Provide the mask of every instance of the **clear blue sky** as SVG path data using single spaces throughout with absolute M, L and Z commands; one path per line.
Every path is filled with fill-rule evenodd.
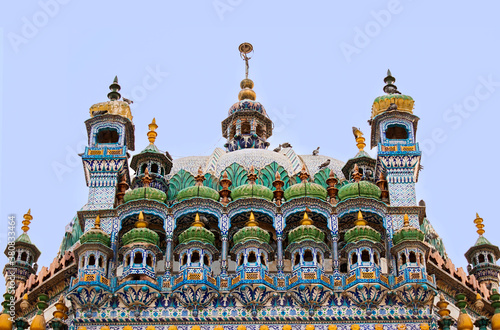
M 250 77 L 254 80 L 257 96 L 274 119 L 278 128 L 271 140 L 271 148 L 284 141 L 290 142 L 299 154 L 308 154 L 319 145 L 322 153 L 345 161 L 357 153 L 351 127 L 358 126 L 369 136 L 368 120 L 373 99 L 381 94 L 386 70 L 391 68 L 399 90 L 416 99 L 415 114 L 421 118 L 416 136 L 426 151 L 417 189 L 418 199 L 426 200 L 428 217 L 442 238 L 455 265 L 466 267 L 464 253 L 477 238 L 472 221 L 477 211 L 485 220 L 486 238 L 500 245 L 497 197 L 500 181 L 496 171 L 500 91 L 499 4 L 495 2 L 375 1 L 261 1 L 253 0 L 127 1 L 26 0 L 4 4 L 0 14 L 3 40 L 0 47 L 1 146 L 1 223 L 6 224 L 8 213 L 16 214 L 19 220 L 30 207 L 34 217 L 29 235 L 42 252 L 40 266 L 48 266 L 56 254 L 64 234 L 64 227 L 87 201 L 87 194 L 81 161 L 76 155 L 86 143 L 84 121 L 89 118 L 88 108 L 93 104 L 104 100 L 113 77 L 118 74 L 123 93 L 135 101 L 132 108 L 136 130 L 136 150 L 140 152 L 147 144 L 147 125 L 154 116 L 159 126 L 157 145 L 177 157 L 210 154 L 215 146 L 223 147 L 220 122 L 226 117 L 228 109 L 236 100 L 245 68 L 236 48 L 242 42 L 251 42 L 256 50 L 250 64 Z M 1 225 L 0 232 L 2 251 L 6 238 L 6 225 Z

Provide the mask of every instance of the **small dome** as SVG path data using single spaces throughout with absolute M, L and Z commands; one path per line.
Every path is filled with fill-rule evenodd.
M 300 225 L 289 232 L 288 237 L 289 243 L 297 243 L 302 242 L 308 240 L 314 241 L 320 243 L 324 242 L 325 233 L 313 225 L 312 221 L 308 217 L 307 212 L 304 212 L 304 217 L 301 221 Z
M 404 226 L 393 234 L 393 245 L 397 245 L 402 242 L 407 241 L 424 241 L 425 234 L 419 229 L 411 226 L 410 227 L 409 222 L 408 216 L 406 213 L 404 216 Z
M 203 186 L 192 186 L 183 189 L 179 191 L 176 198 L 180 201 L 187 199 L 196 197 L 203 198 L 211 199 L 215 201 L 219 201 L 219 193 L 215 190 L 209 187 Z
M 251 212 L 249 220 L 244 227 L 234 234 L 233 238 L 234 244 L 242 243 L 247 241 L 254 240 L 264 243 L 269 243 L 270 239 L 270 233 L 267 231 L 259 227 L 254 215 L 253 212 Z
M 372 198 L 380 200 L 381 195 L 381 191 L 379 187 L 372 183 L 367 181 L 362 181 L 358 182 L 353 182 L 343 186 L 339 189 L 338 196 L 341 201 L 345 200 L 345 199 L 361 197 Z
M 243 99 L 233 104 L 229 110 L 228 114 L 229 116 L 236 112 L 245 111 L 256 111 L 266 116 L 268 116 L 264 107 L 261 103 L 254 100 L 248 99 Z
M 140 187 L 126 192 L 123 199 L 125 203 L 133 200 L 144 199 L 148 199 L 155 200 L 160 202 L 164 202 L 167 198 L 166 194 L 162 191 L 158 189 L 150 187 Z
M 29 237 L 26 232 L 23 232 L 16 240 L 16 242 L 24 242 L 22 243 L 32 244 L 32 243 Z
M 355 226 L 347 231 L 344 236 L 346 243 L 356 242 L 364 240 L 375 242 L 380 242 L 381 238 L 381 234 L 374 229 L 367 225 L 367 222 L 363 218 L 361 211 L 359 211 L 357 221 L 355 221 Z
M 195 217 L 195 220 L 193 224 L 179 235 L 179 243 L 187 243 L 191 242 L 196 241 L 209 244 L 214 245 L 215 241 L 215 235 L 207 229 L 203 225 L 199 218 L 198 212 Z
M 235 200 L 243 198 L 262 198 L 272 202 L 274 196 L 272 190 L 265 186 L 259 184 L 251 183 L 248 184 L 242 185 L 238 187 L 231 191 L 231 199 Z
M 147 223 L 144 219 L 144 214 L 143 216 L 142 210 L 139 215 L 139 219 L 136 224 L 136 227 L 132 229 L 125 233 L 122 237 L 122 242 L 124 246 L 134 243 L 147 243 L 152 244 L 158 246 L 159 244 L 159 235 L 154 231 L 148 228 L 147 227 Z
M 410 96 L 401 94 L 393 83 L 397 80 L 391 74 L 390 70 L 388 70 L 387 75 L 384 81 L 386 84 L 383 89 L 386 94 L 375 99 L 372 108 L 372 118 L 387 111 L 396 111 L 407 112 L 411 114 L 413 113 L 414 104 L 414 100 Z
M 102 230 L 98 228 L 93 228 L 83 234 L 80 238 L 80 243 L 83 244 L 97 243 L 110 247 L 111 245 L 110 235 L 107 234 Z
M 293 185 L 287 188 L 284 193 L 284 197 L 287 201 L 295 198 L 306 197 L 312 197 L 321 199 L 326 201 L 327 194 L 327 190 L 322 186 L 318 184 L 305 181 Z

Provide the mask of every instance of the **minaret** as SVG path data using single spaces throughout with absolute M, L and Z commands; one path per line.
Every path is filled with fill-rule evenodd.
M 483 235 L 485 233 L 483 220 L 477 213 L 474 222 L 477 228 L 477 232 L 479 236 L 476 242 L 464 255 L 469 263 L 468 270 L 469 274 L 475 276 L 479 283 L 485 283 L 485 284 L 489 290 L 496 289 L 498 290 L 499 286 L 499 281 L 500 267 L 496 263 L 500 256 L 500 251 L 498 247 L 490 243 Z
M 89 197 L 85 210 L 112 209 L 115 203 L 117 184 L 125 179 L 125 183 L 130 183 L 127 159 L 127 150 L 134 151 L 134 128 L 129 104 L 121 99 L 120 88 L 117 77 L 109 87 L 111 91 L 108 95 L 109 101 L 95 104 L 90 109 L 91 118 L 85 122 L 88 134 L 88 146 L 82 156 L 86 182 L 89 187 Z
M 385 172 L 388 187 L 391 206 L 416 206 L 415 183 L 417 182 L 420 165 L 421 153 L 415 136 L 419 118 L 413 114 L 414 101 L 411 97 L 400 93 L 394 84 L 395 79 L 388 70 L 387 77 L 383 80 L 386 84 L 383 89 L 386 94 L 375 99 L 372 109 L 372 116 L 369 122 L 371 126 L 371 148 L 378 146 L 377 162 L 378 166 L 375 178 L 379 178 L 381 172 Z M 401 215 L 398 224 L 402 226 Z
M 166 193 L 168 188 L 166 177 L 169 174 L 172 167 L 172 160 L 169 154 L 158 149 L 155 142 L 157 135 L 156 129 L 159 128 L 154 117 L 152 121 L 148 126 L 149 130 L 147 134 L 149 142 L 149 144 L 143 151 L 138 154 L 133 156 L 130 167 L 135 171 L 136 175 L 132 183 L 132 188 L 143 187 L 142 179 L 145 175 L 147 170 L 152 179 L 149 185 L 151 187 L 161 190 Z
M 254 84 L 252 80 L 248 78 L 248 71 L 249 67 L 248 62 L 250 58 L 249 54 L 253 52 L 253 46 L 248 43 L 244 43 L 239 46 L 240 55 L 245 62 L 245 77 L 240 84 L 241 90 L 238 96 L 239 101 L 234 104 L 230 109 L 227 117 L 222 123 L 222 134 L 227 140 L 225 147 L 230 151 L 252 148 L 255 149 L 266 149 L 269 145 L 267 140 L 272 134 L 273 124 L 261 103 L 256 101 L 256 94 L 253 90 Z
M 33 218 L 29 209 L 28 211 L 23 217 L 23 225 L 21 228 L 23 232 L 15 241 L 12 247 L 9 243 L 4 253 L 8 257 L 9 261 L 5 266 L 3 272 L 4 277 L 9 277 L 9 282 L 13 275 L 16 288 L 21 283 L 25 283 L 32 274 L 36 274 L 37 268 L 38 268 L 37 261 L 41 253 L 35 245 L 31 241 L 27 233 L 29 229 L 29 226 Z

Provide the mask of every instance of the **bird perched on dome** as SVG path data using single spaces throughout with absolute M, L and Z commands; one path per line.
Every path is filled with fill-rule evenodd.
M 312 154 L 313 156 L 317 156 L 319 153 L 319 151 L 320 147 L 318 147 L 314 150 L 313 150 Z
M 332 160 L 328 159 L 320 165 L 319 168 L 320 169 L 326 168 L 330 163 L 331 161 Z
M 282 145 L 280 143 L 280 145 L 272 151 L 276 152 L 280 152 L 281 150 Z
M 280 145 L 282 146 L 280 147 L 285 148 L 292 148 L 292 145 L 290 143 L 286 142 Z
M 388 106 L 387 111 L 393 111 L 398 109 L 397 105 L 395 103 L 391 103 L 389 107 Z
M 122 98 L 124 102 L 125 101 L 127 104 L 131 105 L 129 104 L 135 103 L 133 101 L 128 99 L 124 97 Z

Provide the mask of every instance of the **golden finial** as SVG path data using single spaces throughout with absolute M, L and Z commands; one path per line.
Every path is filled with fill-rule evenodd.
M 313 222 L 308 216 L 308 211 L 306 208 L 306 211 L 304 213 L 303 218 L 300 222 L 300 225 L 312 225 L 313 223 Z
M 24 232 L 26 233 L 29 229 L 30 222 L 32 221 L 33 217 L 31 214 L 31 209 L 29 209 L 27 213 L 23 216 L 24 220 L 22 222 L 23 226 L 21 228 L 23 231 Z
M 445 298 L 442 292 L 439 296 L 440 300 L 435 305 L 439 308 L 438 313 L 441 317 L 447 316 L 450 314 L 450 310 L 446 308 L 449 304 L 445 299 Z
M 253 90 L 254 84 L 252 80 L 248 78 L 249 65 L 248 62 L 251 57 L 247 55 L 253 51 L 253 46 L 249 43 L 242 43 L 239 47 L 240 55 L 245 62 L 245 79 L 242 80 L 240 84 L 241 90 L 238 96 L 239 100 L 249 99 L 254 101 L 256 98 L 256 94 Z
M 355 137 L 359 151 L 363 151 L 364 147 L 366 146 L 365 139 L 363 136 L 363 134 L 358 128 L 354 127 L 353 128 L 353 133 Z
M 355 221 L 355 225 L 358 226 L 366 226 L 367 224 L 366 220 L 364 220 L 363 216 L 361 211 L 359 211 L 357 216 L 357 220 Z
M 410 225 L 409 221 L 409 217 L 408 214 L 405 213 L 404 216 L 404 227 L 408 227 Z
M 100 229 L 100 218 L 99 214 L 98 214 L 95 220 L 94 227 L 96 229 Z
M 138 221 L 136 223 L 136 228 L 146 228 L 147 226 L 147 221 L 144 220 L 144 215 L 142 211 L 141 211 L 138 217 Z
M 191 226 L 194 227 L 204 227 L 204 223 L 200 220 L 200 217 L 198 213 L 196 213 L 194 222 L 193 222 Z
M 258 222 L 256 221 L 255 216 L 252 210 L 249 217 L 249 221 L 244 225 L 247 227 L 251 227 L 258 226 Z
M 149 130 L 150 130 L 147 134 L 150 144 L 154 144 L 157 134 L 155 131 L 158 127 L 158 126 L 156 123 L 155 119 L 154 117 L 152 121 L 148 126 Z
M 476 217 L 474 221 L 478 230 L 477 229 L 477 233 L 480 235 L 483 235 L 485 232 L 484 228 L 483 219 L 479 217 L 478 213 L 476 213 Z

